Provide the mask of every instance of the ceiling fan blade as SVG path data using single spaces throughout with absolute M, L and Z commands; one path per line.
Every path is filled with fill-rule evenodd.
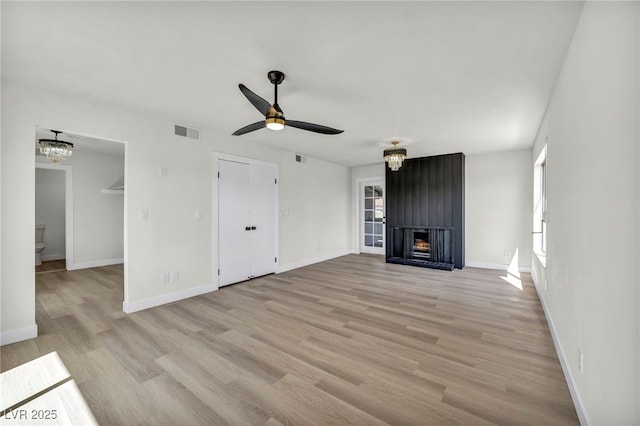
M 258 130 L 265 127 L 265 122 L 264 120 L 262 121 L 256 122 L 239 129 L 235 131 L 232 135 L 240 135 L 257 130 Z
M 296 127 L 297 128 L 314 132 L 324 134 L 339 134 L 344 131 L 325 126 L 306 122 L 290 120 L 286 120 L 286 126 Z
M 271 107 L 270 103 L 258 95 L 253 92 L 244 85 L 239 83 L 239 89 L 245 96 L 254 106 L 259 111 L 266 117 Z

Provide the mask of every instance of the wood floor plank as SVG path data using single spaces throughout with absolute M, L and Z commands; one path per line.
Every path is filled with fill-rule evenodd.
M 474 425 L 487 424 L 487 422 L 480 417 L 467 411 L 441 403 L 442 399 L 442 394 L 438 395 L 422 392 L 420 391 L 421 387 L 419 382 L 412 386 L 407 387 L 407 383 L 399 381 L 396 377 L 384 374 L 380 374 L 372 373 L 368 379 L 361 387 L 376 392 L 382 396 L 381 401 L 391 400 L 395 400 L 404 408 L 409 409 L 413 409 L 415 413 L 414 418 L 420 418 L 423 424 L 446 425 Z
M 311 382 L 316 382 L 326 375 L 323 371 L 297 358 L 276 349 L 250 336 L 246 336 L 231 329 L 220 336 L 224 340 L 233 344 L 252 354 L 256 357 L 260 357 L 266 362 L 273 367 L 307 380 Z
M 183 385 L 168 375 L 162 375 L 152 379 L 142 384 L 142 388 L 147 396 L 146 399 L 155 405 L 154 414 L 148 422 L 158 425 L 166 425 L 170 426 L 179 425 L 223 424 L 224 420 L 216 413 L 216 411 L 197 398 Z M 162 408 L 170 405 L 174 409 L 168 412 Z
M 207 331 L 197 333 L 202 337 L 203 344 L 211 351 L 216 353 L 222 357 L 233 362 L 237 366 L 243 370 L 248 372 L 266 382 L 269 383 L 275 382 L 287 374 L 287 370 L 274 366 L 270 363 L 263 360 L 260 354 L 253 353 L 250 351 L 246 351 L 239 347 Z
M 111 353 L 138 383 L 143 383 L 161 374 L 161 370 L 145 352 L 151 346 L 143 343 L 139 344 L 135 337 L 135 333 L 129 334 L 115 329 L 98 333 L 103 340 L 105 348 Z M 159 355 L 155 350 L 154 355 Z
M 522 291 L 503 280 L 505 272 L 468 268 L 448 272 L 385 263 L 379 255 L 349 255 L 279 274 L 262 277 L 214 292 L 128 315 L 122 312 L 123 290 L 123 265 L 72 271 L 47 272 L 36 274 L 36 318 L 40 335 L 36 339 L 0 347 L 0 367 L 4 371 L 53 351 L 58 352 L 100 424 L 323 425 L 327 424 L 460 425 L 503 424 L 542 425 L 579 424 L 536 291 L 527 273 L 521 276 Z
M 302 348 L 298 345 L 291 345 L 290 342 L 275 335 L 269 335 L 261 333 L 256 333 L 251 336 L 277 349 L 311 365 L 329 374 L 333 375 L 351 383 L 357 384 L 362 383 L 363 373 L 359 371 L 354 371 L 342 365 L 333 363 L 310 349 Z
M 299 410 L 305 410 L 308 424 L 329 425 L 385 425 L 387 424 L 376 417 L 346 402 L 327 393 L 307 382 L 292 375 L 287 375 L 271 387 L 284 399 L 289 400 L 297 406 Z
M 426 420 L 412 404 L 408 404 L 404 401 L 398 402 L 396 397 L 387 398 L 387 395 L 381 395 L 369 389 L 365 389 L 361 386 L 336 379 L 337 378 L 327 377 L 314 384 L 317 388 L 365 412 L 369 413 L 379 419 L 389 424 L 398 425 L 411 425 L 416 424 L 416 419 Z
M 535 406 L 531 401 L 518 399 L 519 403 L 513 404 L 516 398 L 509 393 L 493 394 L 487 391 L 483 392 L 479 392 L 473 389 L 456 387 L 452 386 L 448 388 L 442 401 L 446 404 L 461 410 L 498 424 L 507 424 L 520 423 L 526 419 L 536 418 L 536 424 L 553 425 L 563 425 L 573 420 L 559 416 L 555 413 L 549 411 L 548 407 Z M 513 419 L 524 419 L 516 423 Z
M 190 374 L 180 359 L 171 360 L 169 357 L 163 357 L 157 360 L 160 365 L 173 377 L 205 404 L 222 419 L 224 420 L 223 424 L 235 425 L 238 424 L 260 424 L 266 422 L 270 416 L 263 412 L 250 400 L 237 399 L 228 391 L 228 385 L 218 380 L 214 377 L 210 376 L 204 381 L 202 376 Z

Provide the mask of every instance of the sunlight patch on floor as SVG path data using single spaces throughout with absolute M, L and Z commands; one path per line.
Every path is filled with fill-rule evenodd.
M 4 372 L 0 374 L 0 424 L 41 425 L 98 425 L 88 405 L 82 396 L 78 387 L 56 351 L 54 351 Z
M 516 249 L 509 265 L 506 276 L 501 276 L 501 278 L 513 286 L 517 288 L 522 291 L 523 289 L 521 278 L 519 270 L 519 258 L 518 247 Z

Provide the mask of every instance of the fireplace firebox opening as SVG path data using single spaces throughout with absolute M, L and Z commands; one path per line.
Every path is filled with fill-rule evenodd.
M 413 252 L 411 257 L 418 259 L 431 259 L 431 247 L 429 241 L 429 231 L 425 232 L 414 232 L 413 243 Z
M 410 226 L 393 226 L 391 238 L 391 256 L 387 258 L 387 262 L 405 264 L 439 269 L 450 270 L 454 269 L 454 240 L 453 236 L 454 230 L 452 227 L 432 227 Z

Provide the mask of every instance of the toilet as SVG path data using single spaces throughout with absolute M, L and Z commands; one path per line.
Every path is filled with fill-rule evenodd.
M 36 242 L 35 247 L 35 266 L 42 264 L 41 254 L 47 246 L 43 242 L 45 226 L 43 225 L 36 225 L 35 242 Z

